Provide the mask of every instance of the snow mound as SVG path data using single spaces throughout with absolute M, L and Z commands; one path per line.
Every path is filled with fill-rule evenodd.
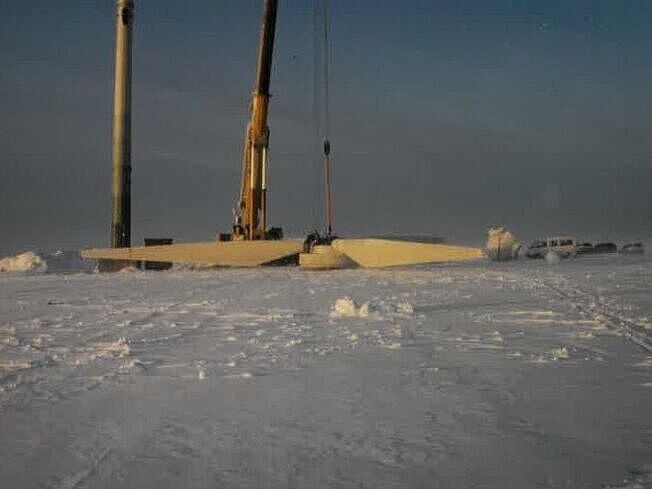
M 408 302 L 404 300 L 391 301 L 381 300 L 372 300 L 359 305 L 354 300 L 347 296 L 336 300 L 330 311 L 330 318 L 357 317 L 365 318 L 370 317 L 377 319 L 385 317 L 400 316 L 408 316 L 413 314 L 414 310 L 412 305 Z
M 501 333 L 499 333 L 501 332 L 496 330 L 488 336 L 488 339 L 493 342 L 498 343 L 504 343 L 504 339 Z
M 488 230 L 488 237 L 486 245 L 486 253 L 489 259 L 496 261 L 504 261 L 517 258 L 521 245 L 516 240 L 512 233 L 507 230 L 506 228 L 501 226 L 502 227 L 493 227 Z
M 570 357 L 568 350 L 565 346 L 561 346 L 563 347 L 553 349 L 551 352 L 552 358 L 555 360 L 562 360 L 569 359 Z
M 6 257 L 0 260 L 0 272 L 45 272 L 47 268 L 46 262 L 38 255 L 32 252 L 26 252 L 14 256 Z
M 335 318 L 344 317 L 357 317 L 361 316 L 362 308 L 358 306 L 350 297 L 344 297 L 336 300 L 335 304 L 331 308 L 330 312 L 330 316 Z

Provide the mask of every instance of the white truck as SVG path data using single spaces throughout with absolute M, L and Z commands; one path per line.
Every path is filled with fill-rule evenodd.
M 577 252 L 577 242 L 574 237 L 562 236 L 556 236 L 534 240 L 529 246 L 526 255 L 529 258 L 545 258 L 549 252 L 556 252 L 561 258 L 565 258 L 575 256 Z

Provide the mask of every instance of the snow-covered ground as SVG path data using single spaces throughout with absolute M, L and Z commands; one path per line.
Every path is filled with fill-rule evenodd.
M 0 280 L 0 488 L 342 487 L 623 488 L 652 487 L 652 262 L 646 257 L 595 256 L 549 265 L 544 260 L 421 267 L 378 271 L 358 270 L 309 273 L 296 268 L 80 274 L 2 274 Z

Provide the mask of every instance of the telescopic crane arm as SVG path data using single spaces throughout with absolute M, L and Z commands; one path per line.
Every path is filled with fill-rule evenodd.
M 277 0 L 265 0 L 259 42 L 256 79 L 251 104 L 251 118 L 246 130 L 242 168 L 240 193 L 235 215 L 233 238 L 238 239 L 256 240 L 266 238 L 266 226 L 267 154 L 269 142 L 269 129 L 267 125 L 267 117 L 269 98 L 269 90 L 277 9 Z

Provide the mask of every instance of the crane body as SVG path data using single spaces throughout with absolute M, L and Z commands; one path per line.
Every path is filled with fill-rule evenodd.
M 255 85 L 250 107 L 251 117 L 246 129 L 243 156 L 239 198 L 236 207 L 232 238 L 238 240 L 258 240 L 267 238 L 267 205 L 266 201 L 267 181 L 267 159 L 269 144 L 269 130 L 267 119 L 270 95 L 269 91 L 277 9 L 277 0 L 264 0 L 263 15 L 261 24 Z

